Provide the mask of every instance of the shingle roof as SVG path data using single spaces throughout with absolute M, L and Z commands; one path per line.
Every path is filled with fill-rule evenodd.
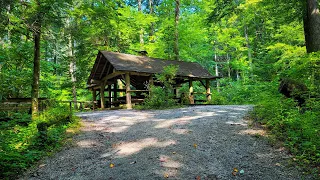
M 211 75 L 208 71 L 199 64 L 195 62 L 189 62 L 170 60 L 166 60 L 154 58 L 143 56 L 139 56 L 121 53 L 105 51 L 99 51 L 98 56 L 102 54 L 105 59 L 102 61 L 106 61 L 102 64 L 109 62 L 113 66 L 116 71 L 124 71 L 135 72 L 155 74 L 162 72 L 164 67 L 170 65 L 178 65 L 179 67 L 177 74 L 177 76 L 183 77 L 187 77 L 207 79 L 214 79 L 218 77 Z M 92 79 L 98 79 L 95 71 L 91 71 L 88 83 Z M 100 62 L 101 58 L 97 58 L 95 63 L 94 68 L 98 68 L 95 66 L 102 66 Z M 99 73 L 105 73 L 104 71 Z

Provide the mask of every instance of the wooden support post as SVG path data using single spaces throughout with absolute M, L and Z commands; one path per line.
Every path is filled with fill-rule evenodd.
M 100 97 L 101 105 L 101 109 L 104 109 L 105 107 L 105 97 L 104 96 L 105 84 L 103 81 L 100 88 Z
M 174 97 L 176 98 L 180 97 L 178 95 L 179 91 L 179 90 L 180 89 L 176 88 L 174 90 Z
M 152 74 L 149 78 L 149 85 L 152 86 L 154 85 L 154 82 Z
M 193 83 L 192 79 L 189 79 L 189 98 L 190 104 L 194 104 L 194 100 L 193 87 Z
M 117 100 L 117 96 L 118 98 L 117 93 L 118 79 L 114 84 L 114 93 L 113 91 L 114 95 L 113 97 L 114 97 L 113 101 L 116 102 Z
M 127 109 L 132 109 L 131 99 L 130 86 L 130 75 L 129 73 L 125 73 L 125 77 L 126 91 L 126 105 Z
M 111 87 L 112 89 L 111 85 L 108 85 L 108 96 L 109 94 L 108 101 L 108 107 L 111 108 L 112 100 L 112 91 Z
M 210 84 L 210 80 L 207 79 L 206 82 L 206 93 L 207 101 L 211 101 L 211 95 Z
M 93 89 L 92 91 L 93 95 L 92 93 L 93 99 L 93 110 L 94 112 L 96 108 L 95 104 L 96 98 L 96 90 Z
M 121 80 L 116 80 L 118 81 L 119 89 L 124 89 L 123 86 L 123 84 Z M 122 97 L 124 96 L 124 92 L 122 91 L 121 90 L 119 94 L 121 98 Z
M 148 88 L 149 92 L 150 97 L 151 95 L 151 87 L 154 86 L 154 82 L 152 74 L 149 78 L 149 90 Z

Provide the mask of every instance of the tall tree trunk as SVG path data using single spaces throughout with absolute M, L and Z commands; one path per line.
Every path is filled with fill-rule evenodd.
M 227 55 L 227 59 L 228 73 L 228 78 L 231 78 L 231 72 L 230 61 L 230 57 L 228 53 Z
M 77 110 L 78 109 L 77 104 L 77 97 L 76 80 L 75 71 L 76 67 L 76 63 L 74 55 L 74 44 L 71 33 L 70 32 L 69 39 L 69 56 L 70 60 L 69 69 L 72 85 L 72 92 L 74 104 L 74 108 Z
M 305 38 L 307 51 L 308 53 L 320 51 L 320 14 L 318 4 L 318 0 L 306 0 L 306 9 L 304 19 L 304 24 Z
M 246 44 L 248 51 L 248 59 L 251 72 L 252 70 L 252 59 L 250 43 L 248 36 L 248 29 L 247 24 L 244 29 L 245 33 Z
M 175 0 L 176 5 L 175 6 L 175 25 L 174 42 L 174 48 L 175 60 L 179 60 L 179 41 L 178 43 L 179 37 L 178 27 L 179 23 L 180 7 L 180 0 Z
M 10 24 L 11 24 L 10 17 L 11 6 L 9 4 L 7 7 L 8 24 L 7 37 L 7 41 L 10 46 L 11 43 L 11 37 Z
M 41 31 L 41 21 L 42 19 L 40 9 L 41 5 L 39 0 L 37 2 L 38 11 L 37 14 L 37 18 L 33 26 L 34 49 L 34 60 L 33 65 L 34 63 L 33 72 L 33 80 L 31 96 L 32 100 L 31 106 L 32 110 L 32 119 L 33 119 L 38 115 L 39 107 L 39 100 L 38 102 L 39 95 L 39 91 L 40 71 L 40 51 Z
M 149 37 L 152 37 L 151 41 L 152 43 L 155 42 L 152 36 L 154 35 L 154 23 L 151 23 L 150 28 Z M 149 14 L 152 15 L 153 13 L 153 0 L 149 0 Z
M 144 29 L 141 27 L 140 30 L 140 50 L 143 50 L 144 41 L 143 36 Z M 142 0 L 138 0 L 138 11 L 141 12 L 142 10 Z
M 218 76 L 219 76 L 219 71 L 218 64 L 217 60 L 218 60 L 216 51 L 216 47 L 214 47 L 214 54 L 215 52 L 214 56 L 215 68 L 215 75 Z M 219 79 L 216 79 L 216 83 L 217 91 L 220 92 L 220 84 Z

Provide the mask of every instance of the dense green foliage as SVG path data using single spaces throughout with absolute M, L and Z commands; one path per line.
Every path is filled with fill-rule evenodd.
M 210 104 L 250 104 L 257 105 L 252 115 L 255 120 L 265 124 L 277 138 L 285 143 L 289 150 L 305 163 L 313 166 L 319 166 L 319 143 L 315 138 L 320 136 L 319 116 L 320 92 L 320 52 L 307 53 L 303 21 L 306 10 L 305 1 L 291 0 L 280 0 L 276 1 L 266 0 L 180 0 L 180 17 L 178 26 L 179 38 L 179 58 L 185 61 L 198 62 L 212 73 L 223 78 L 210 84 L 214 88 Z M 75 97 L 79 100 L 91 100 L 91 93 L 84 89 L 98 50 L 106 50 L 134 54 L 140 50 L 146 50 L 149 56 L 171 60 L 175 57 L 174 51 L 175 21 L 175 0 L 143 0 L 140 12 L 138 8 L 138 2 L 134 0 L 89 0 L 85 1 L 77 0 L 58 1 L 48 0 L 13 0 L 0 2 L 0 100 L 12 97 L 30 97 L 33 67 L 34 40 L 32 36 L 34 21 L 38 18 L 42 19 L 41 38 L 41 59 L 40 96 L 58 100 L 70 100 Z M 21 154 L 37 153 L 30 144 L 38 142 L 32 139 L 38 133 L 35 128 L 38 121 L 30 122 L 29 117 L 17 114 L 13 121 L 1 122 L 2 127 L 8 126 L 8 129 L 2 129 L 0 134 L 7 138 L 0 142 L 10 142 L 6 148 L 16 149 L 11 156 L 1 154 L 3 158 L 13 158 L 13 163 L 17 151 L 24 152 Z M 158 108 L 174 104 L 171 98 L 170 78 L 160 75 L 158 79 L 165 88 L 151 87 L 151 93 L 144 105 L 150 108 Z M 299 90 L 296 85 L 290 85 L 292 93 L 290 98 L 278 93 L 282 80 L 291 80 L 288 82 L 298 82 L 300 86 L 305 87 L 303 91 Z M 201 84 L 195 82 L 194 92 L 205 92 Z M 61 112 L 53 110 L 45 119 L 53 120 L 52 116 Z M 20 148 L 17 138 L 23 140 L 26 150 Z M 188 85 L 183 85 L 179 92 L 188 92 Z M 205 99 L 205 95 L 195 94 L 196 99 Z M 51 140 L 55 141 L 54 134 L 60 130 L 52 130 Z M 21 165 L 11 163 L 19 168 L 25 166 L 24 161 Z M 298 97 L 306 102 L 298 105 Z M 13 127 L 19 128 L 19 134 Z M 36 3 L 41 2 L 40 9 Z M 30 158 L 40 156 L 25 156 Z M 26 151 L 30 147 L 32 151 Z
M 173 79 L 175 78 L 177 71 L 179 67 L 177 66 L 166 66 L 168 67 L 164 67 L 163 71 L 161 74 L 157 74 L 156 77 L 156 81 L 160 83 L 161 83 L 162 86 L 158 86 L 150 85 L 149 83 L 150 93 L 151 94 L 148 94 L 146 99 L 142 106 L 138 106 L 138 109 L 162 109 L 175 107 L 178 105 L 177 100 L 174 99 L 174 97 L 172 83 L 174 83 Z
M 12 120 L 5 122 L 0 122 L 0 131 L 1 129 L 0 138 L 0 178 L 8 178 L 10 179 L 14 177 L 19 173 L 32 165 L 43 156 L 59 148 L 65 140 L 66 136 L 66 129 L 75 128 L 79 126 L 78 120 L 72 116 L 70 112 L 64 110 L 68 107 L 58 105 L 54 108 L 50 108 L 40 115 L 37 120 L 31 120 L 31 115 L 19 113 L 14 113 L 9 116 Z M 41 129 L 40 125 L 45 125 L 46 127 Z

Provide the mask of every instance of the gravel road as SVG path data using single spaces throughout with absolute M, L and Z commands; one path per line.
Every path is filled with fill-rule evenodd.
M 168 110 L 139 111 L 135 110 L 116 110 L 81 113 L 77 115 L 83 119 L 84 126 L 81 133 L 73 138 L 74 144 L 67 147 L 53 156 L 46 159 L 36 168 L 25 175 L 24 179 L 72 179 L 76 180 L 83 179 L 110 179 L 115 180 L 121 179 L 125 180 L 138 179 L 175 179 L 190 180 L 195 179 L 200 180 L 209 179 L 213 180 L 218 179 L 260 179 L 267 180 L 306 179 L 299 170 L 288 164 L 290 158 L 283 149 L 277 149 L 269 145 L 263 137 L 251 135 L 261 131 L 248 128 L 247 121 L 243 118 L 252 107 L 248 106 L 198 106 Z M 236 167 L 238 172 L 234 171 Z

